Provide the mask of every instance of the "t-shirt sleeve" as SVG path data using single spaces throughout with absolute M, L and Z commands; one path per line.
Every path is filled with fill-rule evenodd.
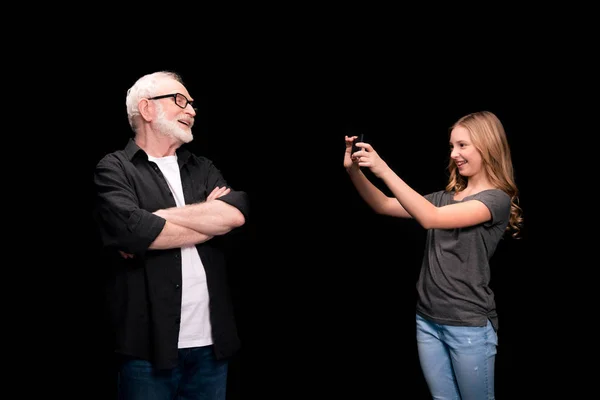
M 484 226 L 502 225 L 506 225 L 508 222 L 510 214 L 510 209 L 511 203 L 509 195 L 501 190 L 497 189 L 495 190 L 489 190 L 481 192 L 473 196 L 473 200 L 478 200 L 488 207 L 492 216 L 491 220 L 485 223 Z
M 434 205 L 438 207 L 441 206 L 442 199 L 444 192 L 445 191 L 437 191 L 422 196 Z

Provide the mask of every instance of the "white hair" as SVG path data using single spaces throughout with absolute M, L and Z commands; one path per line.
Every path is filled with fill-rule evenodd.
M 156 95 L 156 91 L 160 81 L 166 78 L 175 80 L 183 84 L 181 77 L 177 73 L 169 71 L 159 71 L 145 75 L 138 79 L 130 89 L 128 89 L 126 97 L 126 107 L 129 124 L 134 131 L 136 131 L 135 117 L 140 115 L 138 105 L 140 100 L 144 98 L 148 98 Z

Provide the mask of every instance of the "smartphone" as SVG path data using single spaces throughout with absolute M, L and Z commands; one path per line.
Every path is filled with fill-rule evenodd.
M 356 146 L 355 144 L 358 142 L 364 142 L 364 135 L 365 134 L 361 133 L 357 135 L 358 137 L 353 141 L 352 146 L 352 154 L 353 154 L 357 151 L 361 150 L 362 148 Z

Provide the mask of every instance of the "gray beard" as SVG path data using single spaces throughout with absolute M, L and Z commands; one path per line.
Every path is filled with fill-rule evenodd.
M 175 121 L 169 121 L 165 118 L 163 113 L 161 112 L 157 119 L 155 123 L 156 129 L 158 132 L 165 136 L 174 138 L 184 143 L 190 143 L 193 139 L 193 135 L 189 132 L 179 126 L 179 122 Z

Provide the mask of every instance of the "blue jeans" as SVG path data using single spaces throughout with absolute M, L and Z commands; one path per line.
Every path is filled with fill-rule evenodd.
M 214 356 L 212 346 L 179 349 L 179 363 L 177 367 L 167 370 L 156 370 L 149 361 L 124 357 L 118 368 L 118 400 L 226 400 L 226 394 L 228 361 L 217 361 Z
M 440 325 L 427 320 L 417 314 L 416 320 L 417 342 L 419 358 L 423 374 L 433 398 L 437 400 L 491 400 L 495 399 L 494 384 L 494 367 L 497 343 L 497 335 L 489 320 L 486 327 L 473 327 Z

